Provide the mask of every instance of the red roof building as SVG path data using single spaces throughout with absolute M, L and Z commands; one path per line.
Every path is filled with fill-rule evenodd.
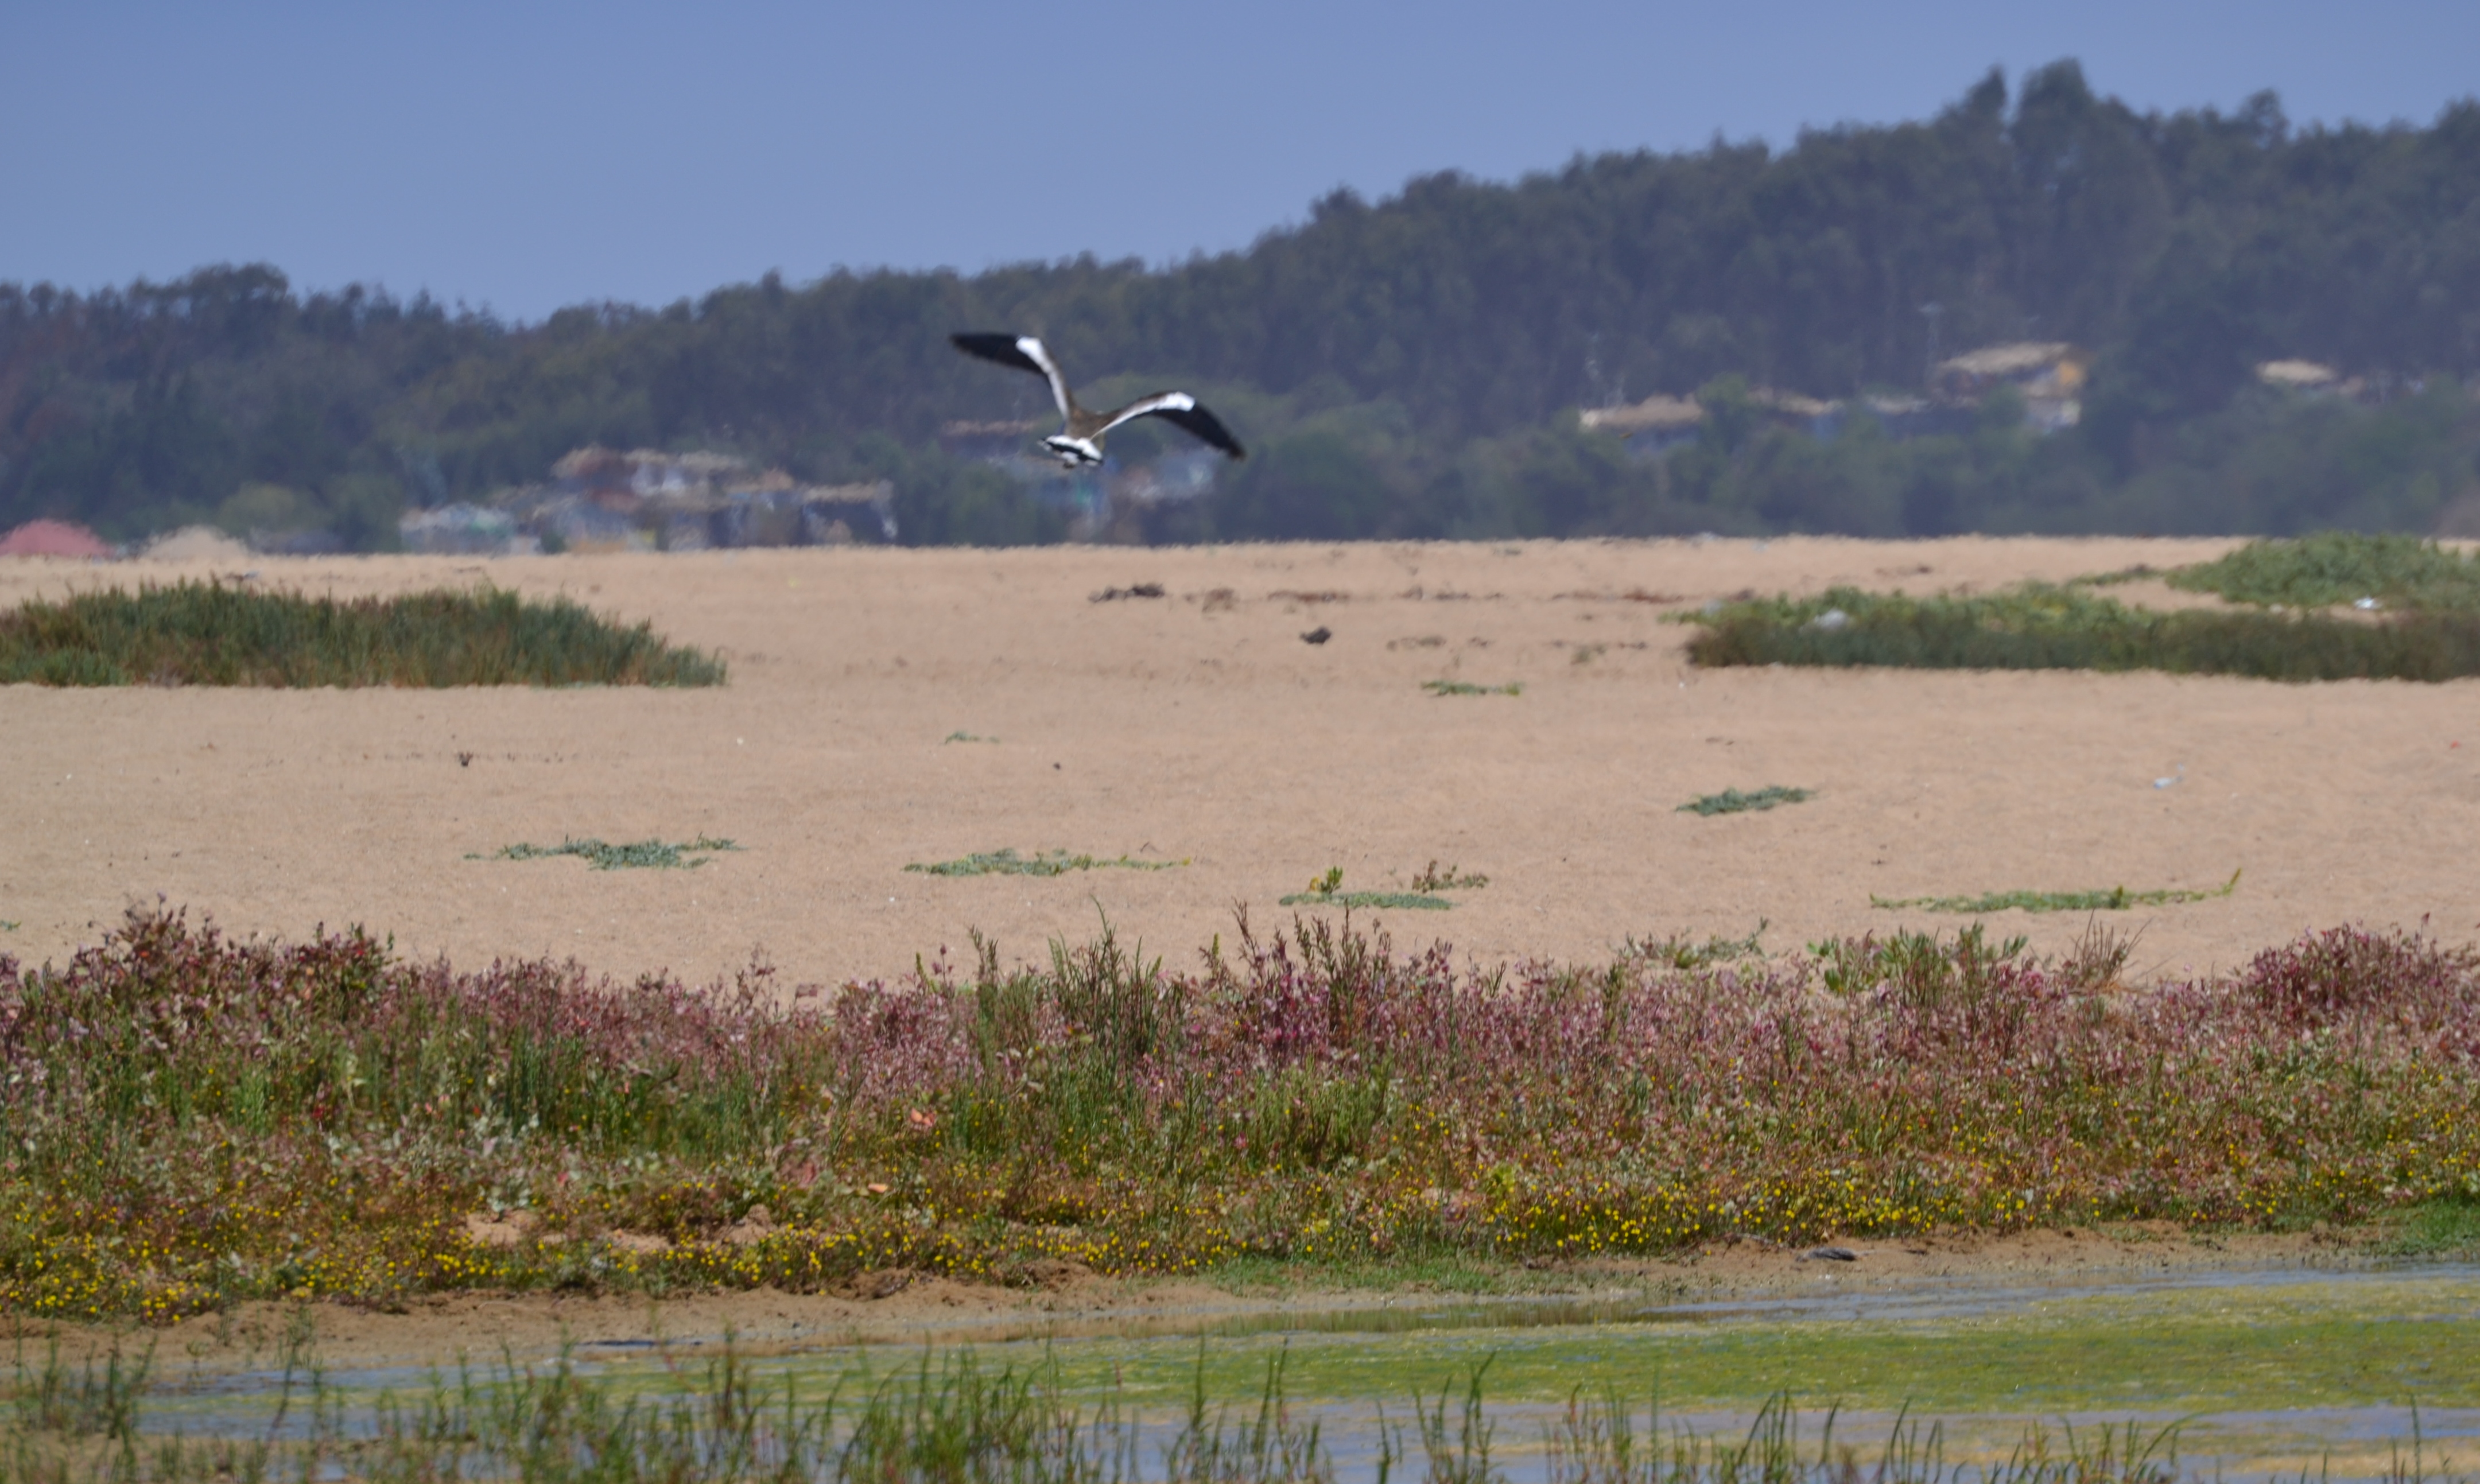
M 0 556 L 45 556 L 89 559 L 113 557 L 115 550 L 91 530 L 80 525 L 40 518 L 19 525 L 0 538 Z

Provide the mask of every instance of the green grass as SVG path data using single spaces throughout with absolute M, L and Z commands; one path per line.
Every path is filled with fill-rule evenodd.
M 2410 1212 L 2384 1246 L 2389 1255 L 2433 1259 L 2458 1258 L 2467 1260 L 2480 1257 L 2480 1190 L 2469 1193 L 2424 1202 Z
M 274 1479 L 516 1479 L 540 1484 L 647 1480 L 690 1484 L 1335 1484 L 1354 1442 L 1375 1455 L 1356 1478 L 1427 1480 L 1427 1484 L 1502 1484 L 1540 1447 L 1553 1484 L 1819 1484 L 1868 1477 L 1874 1484 L 2177 1484 L 2182 1422 L 2062 1425 L 2057 1434 L 2019 1416 L 1953 1421 L 1903 1412 L 1857 1446 L 1847 1425 L 1838 1446 L 1836 1403 L 1805 1416 L 1780 1387 L 1763 1394 L 1752 1420 L 1702 1432 L 1664 1411 L 1674 1389 L 1637 1376 L 1570 1378 L 1537 1399 L 1566 1404 L 1533 1430 L 1502 1410 L 1507 1357 L 1434 1346 L 1420 1367 L 1353 1390 L 1361 1407 L 1339 1408 L 1323 1389 L 1296 1391 L 1291 1348 L 1170 1342 L 1138 1381 L 1087 1373 L 1089 1343 L 1035 1352 L 927 1347 L 885 1361 L 857 1346 L 804 1364 L 746 1355 L 729 1338 L 716 1352 L 692 1356 L 662 1344 L 651 1364 L 581 1363 L 567 1351 L 547 1363 L 461 1366 L 403 1396 L 341 1386 L 310 1348 L 289 1355 L 273 1385 L 221 1402 L 222 1423 L 193 1437 L 148 1419 L 144 1387 L 123 1386 L 112 1416 L 60 1426 L 23 1416 L 0 1428 L 12 1479 L 36 1484 L 264 1484 Z M 2388 1475 L 2401 1484 L 2426 1484 L 2430 1465 L 2416 1452 Z M 1993 1425 L 1980 1467 L 1948 1462 Z M 200 1415 L 196 1403 L 175 1400 L 175 1424 Z M 20 1363 L 20 1392 L 43 1384 Z
M 2326 532 L 2296 539 L 2254 542 L 2211 562 L 2181 569 L 2168 576 L 2171 587 L 2216 594 L 2234 602 L 2314 609 L 2371 598 L 2388 610 L 2480 611 L 2480 555 L 2461 555 L 2415 536 Z
M 2241 873 L 2236 870 L 2222 887 L 2199 890 L 2164 889 L 2131 891 L 2123 885 L 2104 890 L 2066 892 L 2007 891 L 1972 897 L 1961 896 L 1887 899 L 1872 895 L 1872 906 L 1882 908 L 1920 908 L 1939 912 L 1984 913 L 2017 908 L 2029 912 L 2123 910 L 2137 907 L 2189 903 L 2227 897 L 2234 892 Z
M 2379 678 L 2435 681 L 2480 674 L 2480 613 L 2411 611 L 2372 623 L 2312 613 L 2279 614 L 2255 610 L 2161 612 L 2133 608 L 2077 587 L 2028 584 L 1989 596 L 1916 598 L 1839 588 L 1804 601 L 1782 598 L 1727 603 L 1681 619 L 1705 628 L 1688 646 L 1692 662 L 1708 667 L 1774 665 L 1934 669 L 2054 669 L 2222 674 L 2292 681 Z
M 1435 696 L 1472 696 L 1494 695 L 1519 696 L 1523 693 L 1521 682 L 1511 682 L 1493 686 L 1462 681 L 1443 680 L 1423 681 L 1423 689 Z
M 1010 848 L 989 853 L 977 853 L 945 862 L 906 864 L 904 871 L 950 878 L 996 875 L 1041 877 L 1056 877 L 1070 872 L 1108 868 L 1143 870 L 1166 870 L 1188 864 L 1188 860 L 1146 861 L 1125 857 L 1106 858 L 1058 850 L 1022 855 Z
M 60 601 L 31 601 L 0 617 L 0 683 L 96 686 L 142 684 L 298 687 L 631 684 L 701 686 L 724 683 L 725 664 L 699 650 L 669 645 L 643 623 L 626 627 L 562 597 L 544 601 L 491 588 L 342 601 L 209 582 L 83 593 Z
M 1752 792 L 1744 793 L 1736 788 L 1728 788 L 1718 794 L 1703 795 L 1679 806 L 1676 811 L 1691 812 L 1703 816 L 1741 812 L 1769 810 L 1782 805 L 1804 802 L 1815 796 L 1812 789 L 1769 785 Z
M 693 868 L 709 862 L 711 855 L 691 856 L 687 853 L 741 850 L 732 839 L 702 836 L 676 845 L 653 838 L 637 842 L 615 845 L 594 838 L 583 839 L 564 838 L 559 846 L 547 847 L 522 843 L 504 847 L 489 857 L 468 856 L 472 858 L 523 860 L 571 856 L 585 859 L 596 870 L 633 868 Z
M 949 744 L 958 743 L 996 743 L 999 739 L 994 736 L 983 736 L 960 729 L 952 732 L 943 739 L 943 743 Z

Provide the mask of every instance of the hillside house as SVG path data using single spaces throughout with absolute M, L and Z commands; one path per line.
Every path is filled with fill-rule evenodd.
M 2026 424 L 2047 433 L 2077 425 L 2080 418 L 2080 398 L 2092 361 L 2089 353 L 2067 342 L 2017 342 L 1982 347 L 1938 362 L 1930 379 L 1931 397 L 1950 405 L 1976 406 L 2002 385 L 2017 388 L 2026 403 Z

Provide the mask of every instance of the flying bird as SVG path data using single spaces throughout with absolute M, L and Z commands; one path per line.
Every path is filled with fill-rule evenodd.
M 1161 417 L 1234 459 L 1246 458 L 1245 449 L 1217 418 L 1185 392 L 1169 391 L 1150 394 L 1109 413 L 1090 412 L 1078 404 L 1064 376 L 1039 338 L 999 333 L 959 333 L 950 336 L 952 345 L 965 353 L 1044 377 L 1065 421 L 1062 432 L 1043 439 L 1043 447 L 1069 469 L 1101 464 L 1103 439 L 1112 430 L 1140 417 Z

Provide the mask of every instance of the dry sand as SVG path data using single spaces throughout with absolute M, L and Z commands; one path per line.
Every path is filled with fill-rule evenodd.
M 1180 965 L 1247 911 L 1259 932 L 1290 921 L 1276 899 L 1333 864 L 1353 889 L 1401 889 L 1432 858 L 1490 878 L 1451 911 L 1379 913 L 1401 948 L 1443 938 L 1476 960 L 1599 959 L 1629 934 L 1744 934 L 1764 921 L 1768 945 L 1958 919 L 1873 908 L 1870 896 L 2211 886 L 2245 869 L 2231 898 L 2112 915 L 2143 935 L 2135 967 L 2168 975 L 2229 965 L 2303 931 L 2347 922 L 2418 925 L 2458 942 L 2480 934 L 2480 682 L 2294 684 L 2153 675 L 1692 671 L 1664 614 L 1739 591 L 1808 593 L 1836 582 L 1946 591 L 2210 557 L 2228 542 L 1966 540 L 1889 544 L 1830 540 L 938 550 L 841 550 L 601 557 L 251 559 L 257 581 L 346 595 L 481 582 L 577 599 L 729 657 L 733 680 L 719 690 L 1 690 L 0 954 L 57 960 L 158 896 L 238 933 L 286 935 L 359 922 L 415 956 L 573 956 L 598 971 L 719 978 L 763 952 L 793 983 L 896 974 L 982 930 L 1014 960 L 1112 925 Z M 704 834 L 742 845 L 697 870 L 592 872 L 579 859 L 478 859 L 510 843 Z M 1188 862 L 1177 869 L 947 881 L 903 868 L 1005 847 Z M 232 573 L 230 562 L 67 563 L 0 562 L 0 603 L 89 586 Z M 1692 795 L 1775 783 L 1817 789 L 1813 802 L 1710 819 L 1676 811 Z M 1992 926 L 2057 951 L 2084 929 L 2081 917 L 2003 912 Z M 1433 697 L 1421 681 L 1523 682 L 1522 696 Z M 1164 600 L 1088 601 L 1140 581 L 1164 584 Z

